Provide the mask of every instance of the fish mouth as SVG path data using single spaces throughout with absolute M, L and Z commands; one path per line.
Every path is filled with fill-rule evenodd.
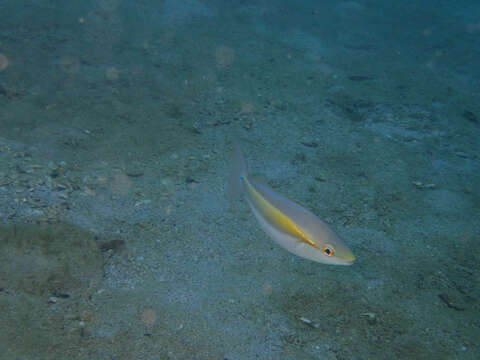
M 339 264 L 344 265 L 352 265 L 355 261 L 356 259 L 354 255 L 352 254 L 348 254 L 348 255 L 340 257 L 338 257 L 339 263 Z

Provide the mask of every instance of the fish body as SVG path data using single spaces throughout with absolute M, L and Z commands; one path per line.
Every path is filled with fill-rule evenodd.
M 248 175 L 246 159 L 238 148 L 235 152 L 229 187 L 229 197 L 233 198 L 243 193 L 252 211 L 263 230 L 277 243 L 289 252 L 304 258 L 321 263 L 339 265 L 351 265 L 355 259 L 354 255 L 337 235 L 321 220 L 307 209 L 279 194 L 266 185 Z

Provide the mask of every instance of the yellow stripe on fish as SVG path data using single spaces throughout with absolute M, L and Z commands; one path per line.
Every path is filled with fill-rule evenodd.
M 306 236 L 304 232 L 288 217 L 264 198 L 255 189 L 247 178 L 244 178 L 245 183 L 250 199 L 271 224 L 275 225 L 286 233 L 291 235 L 311 246 L 317 249 L 321 249 L 318 245 Z

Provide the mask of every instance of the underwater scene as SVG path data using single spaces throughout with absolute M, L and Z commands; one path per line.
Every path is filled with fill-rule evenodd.
M 480 358 L 480 1 L 468 0 L 352 0 L 0 0 L 0 360 L 100 359 L 105 360 L 357 360 L 394 359 L 476 360 Z

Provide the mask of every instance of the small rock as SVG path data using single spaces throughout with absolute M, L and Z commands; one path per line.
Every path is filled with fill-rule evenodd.
M 368 324 L 372 325 L 376 324 L 377 320 L 376 314 L 372 313 L 365 313 L 361 314 L 361 316 L 366 318 Z

